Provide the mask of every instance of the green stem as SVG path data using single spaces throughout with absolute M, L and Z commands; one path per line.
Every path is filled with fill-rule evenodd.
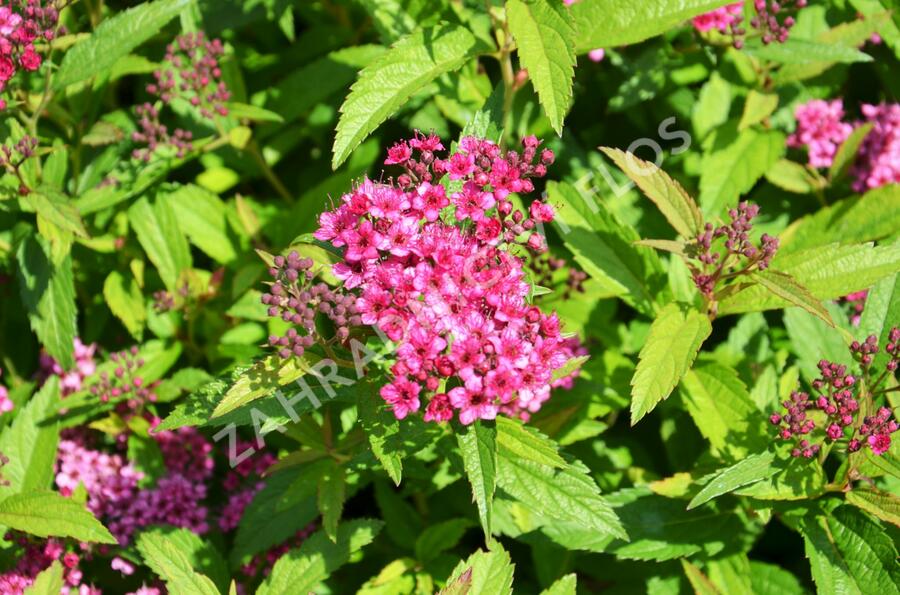
M 256 141 L 252 139 L 245 149 L 250 152 L 250 154 L 260 168 L 264 176 L 280 197 L 289 203 L 295 202 L 295 198 L 268 164 L 262 154 Z

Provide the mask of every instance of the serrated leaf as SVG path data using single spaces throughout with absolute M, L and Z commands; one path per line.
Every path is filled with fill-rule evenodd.
M 269 575 L 257 591 L 257 595 L 288 595 L 311 592 L 322 581 L 350 560 L 351 555 L 371 543 L 384 526 L 381 521 L 366 519 L 358 519 L 344 523 L 339 527 L 336 541 L 332 542 L 323 531 L 319 531 L 305 540 L 299 548 L 293 549 L 279 558 Z
M 703 218 L 697 205 L 680 184 L 654 165 L 638 158 L 632 154 L 616 149 L 602 147 L 601 149 L 628 177 L 632 179 L 649 199 L 655 204 L 678 234 L 686 238 L 695 238 L 703 230 Z
M 498 543 L 493 550 L 485 552 L 480 550 L 470 556 L 455 567 L 447 581 L 448 586 L 458 582 L 468 583 L 468 588 L 458 592 L 470 595 L 511 595 L 514 569 L 509 555 Z
M 828 175 L 829 179 L 833 181 L 842 177 L 848 170 L 855 159 L 860 147 L 867 136 L 874 126 L 874 122 L 869 122 L 855 128 L 839 147 L 836 153 L 833 161 L 829 169 Z
M 344 469 L 338 465 L 335 461 L 331 460 L 326 466 L 318 481 L 317 498 L 318 506 L 322 516 L 322 525 L 325 532 L 332 541 L 336 541 L 338 526 L 343 510 L 344 503 L 346 496 L 346 474 Z
M 525 424 L 519 420 L 505 417 L 498 417 L 496 421 L 496 440 L 498 451 L 502 451 L 504 456 L 521 458 L 556 468 L 564 468 L 568 465 L 563 458 L 559 455 L 558 446 L 555 442 L 534 428 Z
M 635 424 L 655 407 L 659 402 L 668 397 L 691 366 L 701 346 L 711 333 L 712 329 L 709 318 L 697 310 L 685 308 L 673 302 L 661 310 L 651 326 L 649 336 L 640 352 L 636 369 L 632 380 L 631 425 Z
M 775 459 L 774 453 L 769 452 L 747 456 L 735 464 L 722 470 L 699 491 L 689 503 L 687 507 L 688 510 L 695 508 L 711 500 L 736 489 L 769 477 L 777 472 L 778 468 L 772 465 Z
M 576 595 L 577 581 L 576 575 L 573 573 L 564 576 L 542 591 L 540 595 Z
M 74 341 L 76 334 L 76 318 L 77 314 L 71 254 L 66 254 L 64 258 L 55 261 L 51 258 L 50 247 L 39 237 L 27 236 L 20 243 L 16 253 L 21 298 L 27 309 L 31 327 L 46 350 L 64 369 L 69 370 L 74 366 Z
M 418 30 L 400 40 L 384 54 L 362 70 L 341 108 L 341 116 L 337 127 L 333 151 L 332 165 L 335 169 L 344 162 L 353 150 L 387 118 L 395 112 L 415 93 L 439 75 L 457 69 L 469 59 L 479 54 L 491 51 L 491 47 L 462 26 L 450 24 L 443 24 L 435 27 Z
M 823 187 L 823 181 L 818 180 L 803 166 L 787 159 L 780 159 L 773 164 L 765 173 L 765 179 L 774 185 L 786 191 L 798 194 L 808 194 Z
M 84 505 L 54 492 L 45 490 L 34 490 L 28 492 L 12 495 L 0 502 L 0 525 L 40 537 L 67 537 L 86 542 L 113 544 L 118 542 Z
M 296 381 L 311 370 L 311 366 L 318 357 L 308 353 L 301 358 L 293 357 L 286 360 L 274 354 L 256 362 L 250 369 L 240 375 L 216 407 L 212 414 L 213 418 L 220 417 L 262 397 L 272 394 L 277 390 Z
M 157 0 L 142 4 L 121 12 L 101 22 L 89 38 L 80 41 L 66 51 L 58 71 L 53 78 L 53 88 L 58 91 L 72 84 L 109 71 L 117 61 L 155 35 L 184 9 L 191 4 L 193 0 Z
M 591 277 L 614 287 L 623 300 L 645 314 L 653 316 L 656 309 L 655 301 L 662 291 L 664 281 L 662 265 L 658 256 L 652 250 L 638 249 L 631 244 L 641 238 L 634 229 L 619 222 L 608 210 L 602 202 L 595 201 L 593 196 L 582 195 L 572 186 L 565 183 L 549 182 L 547 186 L 549 201 L 557 207 L 557 216 L 554 223 L 567 247 L 573 252 L 576 260 Z
M 873 58 L 855 48 L 836 43 L 824 43 L 791 37 L 784 42 L 765 45 L 761 43 L 747 43 L 743 49 L 746 53 L 759 59 L 784 64 L 806 64 L 814 62 L 848 63 L 865 62 L 871 62 Z
M 192 540 L 201 541 L 195 536 L 188 537 L 180 532 L 176 532 L 177 537 L 171 537 L 160 531 L 151 530 L 140 533 L 135 542 L 135 546 L 147 565 L 151 569 L 166 582 L 169 592 L 176 593 L 190 593 L 198 595 L 219 595 L 219 590 L 210 578 L 195 571 L 194 567 L 197 562 L 194 551 L 186 547 Z
M 575 60 L 574 38 L 575 32 L 571 15 L 567 8 L 558 3 L 553 3 L 548 0 L 507 0 L 506 5 L 507 24 L 517 44 L 517 53 L 522 66 L 526 69 L 542 106 L 557 134 L 562 135 L 563 121 L 571 105 Z
M 483 105 L 465 125 L 461 133 L 460 138 L 470 136 L 487 139 L 499 143 L 503 133 L 504 124 L 503 104 L 505 92 L 502 84 L 498 84 L 491 93 Z
M 900 498 L 894 494 L 874 488 L 860 486 L 847 492 L 845 497 L 848 502 L 884 521 L 900 527 Z
M 229 234 L 229 228 L 226 219 L 226 206 L 218 196 L 207 190 L 195 185 L 184 185 L 163 197 L 177 218 L 179 227 L 191 242 L 217 262 L 223 264 L 231 263 L 237 256 L 237 250 L 233 241 Z
M 24 590 L 24 595 L 58 595 L 62 590 L 64 585 L 63 574 L 63 567 L 59 560 L 54 560 L 50 566 L 39 573 L 35 578 L 32 584 Z
M 771 263 L 772 268 L 788 274 L 809 290 L 810 294 L 820 301 L 836 299 L 854 292 L 869 288 L 881 279 L 900 272 L 900 242 L 893 245 L 876 247 L 871 244 L 862 244 L 843 246 L 836 244 L 776 256 Z M 791 303 L 773 294 L 763 287 L 756 284 L 722 300 L 719 305 L 719 315 L 783 308 Z
M 163 282 L 169 291 L 174 292 L 178 290 L 178 282 L 182 272 L 190 268 L 192 263 L 189 245 L 178 223 L 178 219 L 166 201 L 158 200 L 152 206 L 146 198 L 141 198 L 128 209 L 129 221 L 143 249 L 156 268 Z
M 778 105 L 779 99 L 777 94 L 760 92 L 752 89 L 748 92 L 741 118 L 738 127 L 738 131 L 743 130 L 766 119 L 774 112 Z
M 609 48 L 617 46 L 633 44 L 666 32 L 687 20 L 728 4 L 730 0 L 646 0 L 639 2 L 631 0 L 582 0 L 571 6 L 578 33 L 576 45 L 579 53 L 585 53 L 595 48 Z
M 58 442 L 59 427 L 55 420 L 57 404 L 60 400 L 59 379 L 52 375 L 36 394 L 23 405 L 10 425 L 5 428 L 0 436 L 0 451 L 10 460 L 2 469 L 3 478 L 8 484 L 0 486 L 0 498 L 16 493 L 40 489 L 49 489 L 52 483 Z
M 783 299 L 793 305 L 797 306 L 818 317 L 830 326 L 836 326 L 826 308 L 804 287 L 788 274 L 770 269 L 754 273 L 751 278 L 767 289 L 776 296 Z
M 785 154 L 785 135 L 779 131 L 748 128 L 739 133 L 731 143 L 704 156 L 700 185 L 700 204 L 705 215 L 717 216 L 727 207 L 737 203 L 739 198 L 749 192 L 770 167 Z
M 900 592 L 900 569 L 897 562 L 897 552 L 891 539 L 877 524 L 855 508 L 844 505 L 829 513 L 819 510 L 812 510 L 801 524 L 801 531 L 804 537 L 806 554 L 810 561 L 813 579 L 820 594 L 824 595 L 853 593 L 857 594 L 880 593 L 887 595 L 895 595 Z
M 106 278 L 103 288 L 103 296 L 112 313 L 121 321 L 132 336 L 139 341 L 141 340 L 146 319 L 146 309 L 142 293 L 135 279 L 131 275 L 126 279 L 124 275 L 118 271 L 112 271 Z
M 574 460 L 562 469 L 557 469 L 502 451 L 498 452 L 498 487 L 538 515 L 562 521 L 578 522 L 600 534 L 605 534 L 626 540 L 628 536 L 610 505 L 600 496 L 600 492 L 588 470 L 581 462 Z
M 751 590 L 754 595 L 805 595 L 807 591 L 793 574 L 776 565 L 751 560 L 749 576 L 751 583 Z
M 473 498 L 478 510 L 478 515 L 487 541 L 492 540 L 492 515 L 493 501 L 497 478 L 497 438 L 498 430 L 485 424 L 481 421 L 476 421 L 463 433 L 459 433 L 457 437 L 464 466 L 472 490 Z
M 43 187 L 28 193 L 20 199 L 41 216 L 61 229 L 72 233 L 79 237 L 88 238 L 88 233 L 73 201 L 60 192 L 56 191 L 51 188 Z
M 697 365 L 684 376 L 680 391 L 685 406 L 701 433 L 711 444 L 713 453 L 730 461 L 740 460 L 751 452 L 758 452 L 766 447 L 769 440 L 762 415 L 755 405 L 746 387 L 735 370 L 718 363 L 703 362 Z
M 781 462 L 775 463 L 779 468 L 777 472 L 769 477 L 735 490 L 735 495 L 746 496 L 762 500 L 788 501 L 813 499 L 824 493 L 826 480 L 820 465 L 809 465 L 808 461 L 791 458 L 787 463 Z

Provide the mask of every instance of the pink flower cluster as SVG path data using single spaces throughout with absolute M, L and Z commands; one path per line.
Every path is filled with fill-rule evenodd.
M 51 41 L 56 37 L 59 12 L 53 0 L 45 6 L 43 0 L 11 0 L 7 6 L 0 6 L 0 93 L 4 90 L 10 81 L 20 69 L 29 72 L 37 71 L 43 63 L 43 59 L 35 44 L 44 41 Z M 0 110 L 6 109 L 6 102 L 0 99 Z
M 843 102 L 840 98 L 830 101 L 815 99 L 804 104 L 798 105 L 795 110 L 795 117 L 797 121 L 797 127 L 794 133 L 787 138 L 788 147 L 798 148 L 807 147 L 809 165 L 815 168 L 827 168 L 831 166 L 835 155 L 839 147 L 853 131 L 853 125 L 843 122 L 844 114 Z
M 165 106 L 177 100 L 185 101 L 197 109 L 202 117 L 211 120 L 217 114 L 223 116 L 228 114 L 226 103 L 231 95 L 222 77 L 219 61 L 224 53 L 224 47 L 219 39 L 209 40 L 203 32 L 181 35 L 172 43 L 168 45 L 164 59 L 165 67 L 153 72 L 154 82 L 146 86 L 147 92 L 156 98 Z M 193 134 L 178 127 L 171 134 L 168 127 L 160 121 L 161 109 L 159 105 L 148 102 L 135 107 L 139 129 L 132 133 L 132 140 L 140 145 L 132 151 L 133 158 L 147 162 L 161 146 L 172 146 L 178 158 L 182 158 L 193 149 Z
M 51 376 L 56 376 L 60 378 L 60 387 L 62 396 L 67 396 L 82 389 L 85 379 L 96 372 L 96 364 L 94 357 L 97 348 L 96 344 L 85 345 L 77 336 L 74 341 L 74 347 L 75 367 L 71 370 L 64 370 L 57 361 L 42 349 L 39 361 L 40 369 L 39 376 L 42 382 Z
M 9 412 L 14 409 L 14 403 L 9 397 L 8 391 L 6 387 L 0 384 L 0 414 Z M 2 370 L 0 370 L 0 375 L 2 375 Z
M 138 356 L 139 351 L 136 345 L 129 349 L 110 354 L 110 360 L 117 365 L 112 375 L 105 371 L 101 372 L 98 381 L 90 386 L 90 392 L 97 397 L 104 403 L 115 401 L 117 405 L 117 412 L 126 415 L 140 410 L 148 403 L 156 402 L 157 397 L 154 391 L 158 383 L 147 383 L 139 373 L 139 369 L 144 365 L 144 360 Z
M 867 444 L 873 454 L 881 455 L 891 447 L 891 435 L 900 428 L 887 407 L 879 407 L 875 415 L 859 418 L 862 399 L 869 399 L 878 394 L 878 390 L 886 377 L 894 374 L 900 361 L 900 329 L 894 328 L 890 331 L 885 351 L 890 357 L 885 370 L 877 379 L 873 378 L 871 367 L 875 356 L 879 351 L 876 336 L 869 336 L 864 343 L 854 342 L 849 350 L 860 364 L 862 374 L 861 378 L 849 373 L 846 366 L 823 360 L 818 363 L 820 377 L 812 382 L 812 387 L 816 394 L 812 397 L 807 393 L 799 391 L 792 392 L 790 399 L 783 402 L 785 414 L 773 413 L 770 418 L 771 423 L 778 427 L 778 437 L 783 440 L 794 441 L 792 456 L 810 459 L 820 452 L 822 444 L 815 441 L 813 434 L 817 427 L 816 421 L 806 412 L 811 409 L 818 410 L 825 418 L 823 439 L 831 443 L 848 437 L 847 450 L 854 453 Z M 860 385 L 865 385 L 865 393 L 860 392 Z M 873 410 L 875 405 L 870 405 L 866 410 Z
M 456 414 L 464 425 L 501 414 L 529 416 L 549 397 L 553 372 L 566 362 L 568 354 L 556 315 L 546 315 L 526 301 L 529 291 L 521 258 L 512 253 L 516 249 L 542 254 L 547 246 L 537 227 L 554 219 L 553 207 L 540 201 L 531 202 L 528 215 L 514 209 L 509 194 L 533 192 L 532 179 L 544 176 L 554 157 L 550 150 L 538 151 L 539 141 L 532 136 L 523 140 L 523 152 L 505 151 L 491 141 L 468 137 L 461 140 L 458 150 L 444 160 L 437 155 L 444 148 L 439 137 L 416 134 L 414 138 L 393 145 L 385 163 L 404 167 L 396 183 L 363 182 L 332 211 L 322 214 L 315 237 L 343 250 L 344 260 L 333 267 L 334 274 L 344 282 L 344 288 L 359 290 L 356 306 L 364 324 L 375 326 L 397 345 L 397 359 L 391 369 L 393 378 L 380 392 L 399 420 L 420 409 L 425 399 L 425 421 L 450 421 Z M 439 183 L 446 174 L 454 191 Z
M 743 7 L 743 0 L 726 5 L 709 12 L 700 15 L 691 20 L 695 29 L 700 32 L 706 32 L 715 29 L 724 34 L 728 32 L 733 26 L 738 24 L 742 21 Z
M 278 460 L 274 454 L 264 451 L 253 457 L 245 459 L 226 474 L 222 486 L 223 490 L 229 494 L 228 499 L 220 514 L 218 522 L 221 530 L 227 532 L 237 528 L 246 508 L 252 501 L 255 495 L 265 486 L 261 479 L 266 470 Z M 255 443 L 245 442 L 240 442 L 237 447 L 237 452 L 243 452 L 250 448 L 256 448 Z
M 696 238 L 688 253 L 699 261 L 700 266 L 690 264 L 694 282 L 700 292 L 709 300 L 713 300 L 718 284 L 727 279 L 754 270 L 766 270 L 778 249 L 779 239 L 762 233 L 758 247 L 750 240 L 750 233 L 753 228 L 753 219 L 759 214 L 759 206 L 746 202 L 741 202 L 738 207 L 729 210 L 730 223 L 715 228 L 710 222 L 706 224 L 704 232 Z M 724 238 L 720 246 L 714 246 L 715 241 Z
M 854 191 L 861 192 L 894 183 L 900 183 L 900 103 L 874 105 L 863 104 L 861 111 L 867 122 L 873 122 L 873 128 L 862 143 L 852 173 L 855 178 Z
M 100 595 L 100 591 L 89 585 L 82 584 L 83 574 L 79 567 L 81 559 L 77 553 L 67 550 L 62 541 L 54 538 L 40 540 L 8 533 L 5 539 L 15 542 L 23 551 L 14 568 L 0 576 L 0 593 L 7 595 L 22 595 L 34 582 L 35 578 L 55 561 L 60 561 L 63 567 L 63 575 L 64 583 L 60 595 Z

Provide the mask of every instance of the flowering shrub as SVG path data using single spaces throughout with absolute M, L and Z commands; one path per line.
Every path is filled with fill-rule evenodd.
M 900 43 L 895 6 L 888 0 L 653 0 L 325 1 L 213 0 L 11 0 L 0 5 L 0 543 L 0 593 L 255 594 L 313 593 L 502 595 L 515 593 L 895 593 L 900 582 L 900 420 L 900 107 L 896 94 Z

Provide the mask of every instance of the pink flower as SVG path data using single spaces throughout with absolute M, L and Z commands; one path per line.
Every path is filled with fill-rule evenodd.
M 605 58 L 605 48 L 597 48 L 589 51 L 588 56 L 591 61 L 599 63 Z
M 443 422 L 451 420 L 454 414 L 448 395 L 443 393 L 433 395 L 426 409 L 423 419 L 427 422 Z
M 0 6 L 0 36 L 7 37 L 11 35 L 22 22 L 21 16 L 13 12 L 6 6 Z
M 20 64 L 26 71 L 36 71 L 41 65 L 42 59 L 35 51 L 32 47 L 28 47 L 22 54 L 19 59 Z
M 5 413 L 14 410 L 14 404 L 8 395 L 8 389 L 4 386 L 0 385 L 0 413 Z M 0 370 L 0 375 L 2 375 L 2 370 Z
M 700 15 L 694 18 L 692 22 L 695 29 L 700 32 L 705 32 L 716 29 L 722 33 L 727 33 L 731 25 L 738 22 L 743 10 L 743 1 L 739 1 Z
M 402 419 L 412 412 L 418 411 L 420 404 L 418 396 L 421 389 L 419 385 L 404 378 L 398 378 L 393 382 L 382 387 L 380 393 L 382 397 L 392 408 L 397 419 Z
M 873 123 L 873 127 L 861 145 L 852 173 L 855 179 L 853 189 L 860 192 L 893 183 L 900 183 L 900 104 L 890 104 L 872 105 L 864 104 L 861 109 L 867 121 Z
M 548 223 L 553 221 L 555 215 L 553 207 L 550 205 L 541 201 L 533 201 L 530 206 L 530 213 L 532 218 L 543 223 Z
M 417 189 L 412 200 L 412 206 L 423 214 L 426 221 L 432 222 L 438 219 L 441 210 L 450 204 L 444 186 L 440 185 L 433 185 L 427 182 L 423 182 Z
M 475 183 L 471 182 L 464 183 L 462 191 L 454 194 L 452 198 L 456 207 L 456 218 L 461 221 L 466 219 L 470 219 L 477 222 L 484 217 L 484 213 L 496 204 L 493 194 L 479 189 Z
M 797 127 L 795 131 L 787 140 L 788 146 L 796 148 L 806 147 L 808 151 L 809 166 L 819 168 L 825 168 L 830 167 L 838 148 L 846 139 L 852 131 L 853 127 L 849 124 L 842 121 L 844 114 L 842 100 L 838 99 L 827 101 L 815 99 L 798 106 L 795 111 L 795 116 L 797 120 Z
M 499 409 L 497 405 L 492 403 L 490 398 L 479 392 L 471 392 L 465 388 L 461 387 L 456 387 L 448 393 L 452 406 L 460 410 L 459 416 L 460 422 L 464 425 L 469 425 L 478 419 L 483 419 L 488 420 L 496 418 Z
M 891 445 L 891 437 L 887 434 L 879 434 L 875 435 L 870 435 L 867 439 L 870 448 L 875 455 L 881 455 L 888 451 Z
M 451 156 L 449 163 L 449 175 L 451 180 L 457 180 L 466 177 L 474 171 L 475 167 L 475 158 L 473 154 L 460 153 L 456 153 Z
M 388 158 L 383 162 L 387 165 L 398 164 L 402 164 L 409 160 L 412 154 L 410 146 L 404 141 L 394 144 L 388 151 Z
M 384 240 L 382 235 L 375 231 L 373 224 L 367 220 L 363 220 L 355 230 L 347 233 L 347 251 L 345 257 L 350 261 L 370 260 L 377 259 L 379 255 L 378 251 L 384 244 Z

